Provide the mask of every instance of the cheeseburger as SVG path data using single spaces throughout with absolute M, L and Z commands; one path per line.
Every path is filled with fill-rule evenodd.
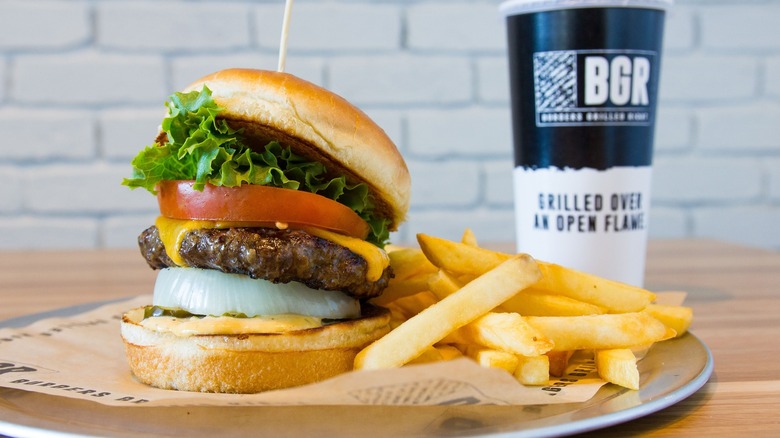
M 381 294 L 393 275 L 383 247 L 405 217 L 409 205 L 410 177 L 404 161 L 389 137 L 368 116 L 342 98 L 318 86 L 286 73 L 232 68 L 206 76 L 170 98 L 158 137 L 132 160 L 133 174 L 122 183 L 132 188 L 142 187 L 157 195 L 160 213 L 154 225 L 139 234 L 139 248 L 151 268 L 159 270 L 151 304 L 124 313 L 120 329 L 132 373 L 142 382 L 160 388 L 207 392 L 251 393 L 308 384 L 351 370 L 356 352 L 389 331 L 389 314 L 385 309 L 368 304 L 368 300 Z

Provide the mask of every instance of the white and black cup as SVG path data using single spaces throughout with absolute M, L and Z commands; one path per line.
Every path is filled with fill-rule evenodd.
M 672 0 L 511 0 L 501 3 L 501 12 L 506 17 L 515 161 L 514 179 L 517 249 L 536 258 L 635 285 L 643 285 L 649 218 L 653 144 L 665 13 Z

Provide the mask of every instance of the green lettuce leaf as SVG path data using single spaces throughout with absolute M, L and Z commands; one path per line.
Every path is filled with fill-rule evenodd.
M 240 130 L 234 130 L 223 120 L 216 118 L 221 110 L 212 99 L 210 90 L 204 86 L 202 90 L 185 93 L 175 93 L 166 104 L 169 115 L 163 119 L 162 130 L 167 134 L 167 143 L 146 146 L 132 161 L 132 175 L 121 183 L 131 188 L 144 188 L 155 195 L 158 182 L 165 180 L 195 180 L 194 188 L 201 191 L 206 183 L 218 186 L 235 187 L 245 184 L 254 184 L 301 190 L 322 195 L 349 207 L 369 224 L 370 230 L 367 240 L 381 247 L 389 240 L 389 220 L 377 217 L 366 183 L 348 184 L 344 177 L 328 178 L 326 168 L 320 163 L 307 160 L 275 141 L 269 142 L 261 152 L 254 151 L 243 143 Z

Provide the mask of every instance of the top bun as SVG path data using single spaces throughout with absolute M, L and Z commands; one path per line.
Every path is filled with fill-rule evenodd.
M 395 230 L 404 219 L 409 208 L 410 188 L 410 175 L 403 159 L 396 147 L 383 130 L 363 112 L 341 97 L 323 88 L 287 73 L 249 69 L 227 69 L 206 76 L 189 85 L 184 91 L 199 91 L 205 85 L 211 90 L 213 99 L 223 110 L 219 115 L 235 128 L 243 128 L 251 147 L 263 147 L 269 140 L 277 140 L 303 157 L 323 163 L 331 174 L 345 176 L 350 183 L 363 182 L 367 184 L 372 192 L 376 209 L 381 216 L 391 219 L 390 230 Z

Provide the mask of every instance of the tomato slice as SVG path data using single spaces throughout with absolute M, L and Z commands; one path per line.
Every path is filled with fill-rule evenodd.
M 248 226 L 272 226 L 276 223 L 284 223 L 291 227 L 313 226 L 362 239 L 367 237 L 369 230 L 368 224 L 350 208 L 333 200 L 313 193 L 289 189 L 247 184 L 236 187 L 225 187 L 206 184 L 203 191 L 193 189 L 194 181 L 163 181 L 158 184 L 158 201 L 161 214 L 167 218 L 239 222 L 246 222 Z

